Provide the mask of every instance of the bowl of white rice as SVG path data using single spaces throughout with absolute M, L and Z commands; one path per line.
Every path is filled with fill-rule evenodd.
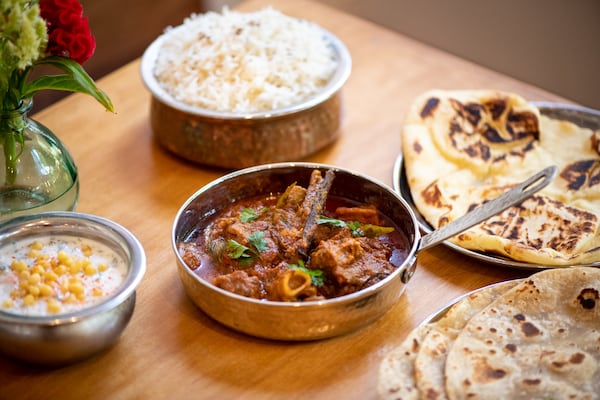
M 150 110 L 151 125 L 156 141 L 170 152 L 195 163 L 230 169 L 275 162 L 301 160 L 337 140 L 341 123 L 341 90 L 351 72 L 351 57 L 345 45 L 334 35 L 312 22 L 291 17 L 271 8 L 248 13 L 236 12 L 225 8 L 221 11 L 190 15 L 180 26 L 169 27 L 146 49 L 141 62 L 141 75 L 152 96 Z

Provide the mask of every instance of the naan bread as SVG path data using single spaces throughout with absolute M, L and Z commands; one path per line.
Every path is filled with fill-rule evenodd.
M 380 366 L 378 384 L 378 395 L 381 400 L 414 400 L 424 398 L 445 399 L 444 374 L 445 359 L 451 344 L 459 332 L 473 315 L 488 305 L 501 294 L 517 284 L 516 280 L 491 286 L 471 294 L 453 305 L 443 317 L 434 322 L 420 325 L 413 330 L 398 347 L 394 349 L 385 357 Z
M 528 200 L 451 239 L 455 243 L 465 248 L 485 252 L 493 252 L 518 261 L 555 266 L 600 262 L 600 133 L 579 127 L 569 122 L 553 120 L 541 115 L 538 109 L 517 95 L 490 90 L 468 91 L 446 91 L 435 90 L 426 93 L 416 99 L 406 117 L 402 135 L 402 147 L 405 169 L 413 200 L 418 210 L 435 229 L 459 217 L 478 205 L 497 196 L 538 171 L 550 165 L 557 165 L 560 173 L 553 183 Z
M 582 267 L 576 268 L 546 270 L 533 275 L 505 293 L 470 319 L 458 335 L 448 354 L 445 369 L 447 394 L 450 399 L 589 399 L 598 399 L 600 395 L 600 269 Z

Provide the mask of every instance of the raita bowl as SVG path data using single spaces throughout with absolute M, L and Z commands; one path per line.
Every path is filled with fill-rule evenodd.
M 103 351 L 113 345 L 121 335 L 128 324 L 135 308 L 136 288 L 142 279 L 146 269 L 146 259 L 143 247 L 133 234 L 113 221 L 93 215 L 73 212 L 47 212 L 18 217 L 3 223 L 0 227 L 0 251 L 15 242 L 61 237 L 66 239 L 83 240 L 87 243 L 92 243 L 107 249 L 108 256 L 123 267 L 122 280 L 118 286 L 95 304 L 78 309 L 44 315 L 28 315 L 4 308 L 0 308 L 0 354 L 22 362 L 46 366 L 61 366 L 81 360 Z M 2 265 L 5 274 L 9 265 Z

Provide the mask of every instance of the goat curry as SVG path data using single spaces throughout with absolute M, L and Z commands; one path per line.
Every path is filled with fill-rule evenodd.
M 307 189 L 293 182 L 282 194 L 272 194 L 238 201 L 219 211 L 205 227 L 198 229 L 192 239 L 179 243 L 179 250 L 185 263 L 200 276 L 220 288 L 246 297 L 274 301 L 304 301 L 334 298 L 355 292 L 382 280 L 395 270 L 406 257 L 404 237 L 392 227 L 392 223 L 372 205 L 360 205 L 343 198 L 328 195 L 335 173 L 329 169 L 324 175 L 318 170 L 313 170 Z

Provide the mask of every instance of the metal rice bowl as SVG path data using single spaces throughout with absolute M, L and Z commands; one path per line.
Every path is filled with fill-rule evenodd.
M 269 163 L 300 160 L 314 153 L 335 141 L 339 134 L 342 112 L 341 89 L 351 73 L 351 57 L 345 45 L 336 37 L 324 29 L 323 35 L 333 49 L 338 61 L 338 69 L 328 83 L 320 92 L 298 104 L 279 109 L 245 114 L 207 110 L 178 101 L 164 90 L 154 76 L 154 66 L 166 34 L 158 37 L 145 51 L 141 63 L 141 74 L 144 82 L 151 93 L 150 119 L 155 139 L 162 146 L 171 152 L 189 161 L 204 165 L 231 169 L 235 169 Z

